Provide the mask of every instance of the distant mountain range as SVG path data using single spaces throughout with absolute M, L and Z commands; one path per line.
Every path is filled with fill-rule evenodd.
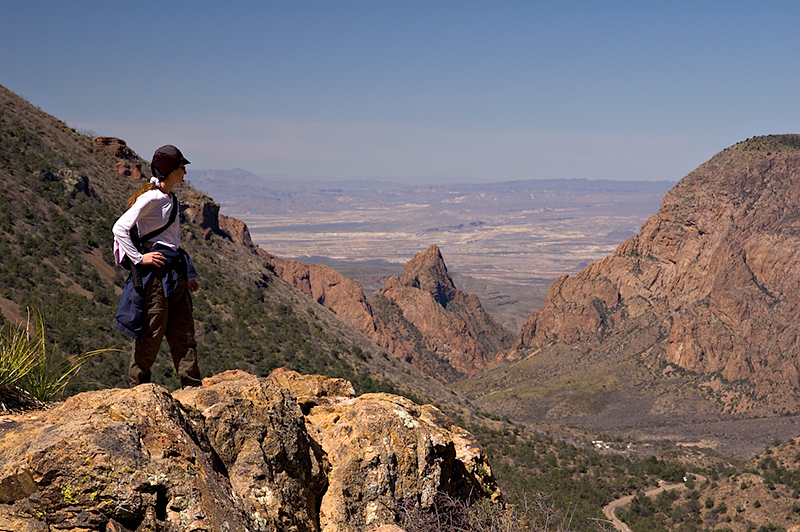
M 523 180 L 487 183 L 410 184 L 394 181 L 362 180 L 341 180 L 284 176 L 260 176 L 242 169 L 224 170 L 192 169 L 186 179 L 191 185 L 215 198 L 229 215 L 240 216 L 245 213 L 325 210 L 341 210 L 347 207 L 359 206 L 364 207 L 382 205 L 393 206 L 422 202 L 434 204 L 451 203 L 466 205 L 484 200 L 490 196 L 500 210 L 517 211 L 540 208 L 545 205 L 553 210 L 574 205 L 578 198 L 582 198 L 585 205 L 603 205 L 599 198 L 624 197 L 636 198 L 626 206 L 627 211 L 641 209 L 641 197 L 654 195 L 659 198 L 675 183 L 668 181 L 626 181 L 575 179 Z

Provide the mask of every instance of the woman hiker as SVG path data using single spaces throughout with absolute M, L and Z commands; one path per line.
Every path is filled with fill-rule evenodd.
M 177 184 L 183 182 L 188 162 L 176 146 L 166 145 L 156 150 L 151 163 L 153 178 L 134 193 L 128 201 L 129 208 L 113 226 L 115 260 L 132 271 L 121 297 L 114 325 L 135 340 L 129 368 L 129 382 L 131 387 L 151 381 L 151 368 L 155 362 L 163 337 L 166 336 L 177 374 L 183 387 L 202 385 L 197 357 L 194 325 L 190 292 L 198 291 L 197 275 L 188 254 L 181 249 L 178 202 L 171 189 Z

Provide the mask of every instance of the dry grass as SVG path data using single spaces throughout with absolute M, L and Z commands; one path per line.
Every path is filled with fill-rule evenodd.
M 485 499 L 469 502 L 440 493 L 431 509 L 421 509 L 418 505 L 408 504 L 398 509 L 399 525 L 407 532 L 570 532 L 570 517 L 561 514 L 555 507 L 550 504 L 546 495 L 537 492 L 517 506 L 508 505 Z M 598 521 L 596 530 L 600 532 L 610 530 L 605 522 Z

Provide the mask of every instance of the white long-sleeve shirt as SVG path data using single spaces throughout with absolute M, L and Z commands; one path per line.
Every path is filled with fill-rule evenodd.
M 136 248 L 130 238 L 130 229 L 137 223 L 139 235 L 144 235 L 160 228 L 168 221 L 172 210 L 172 197 L 159 189 L 155 189 L 146 192 L 139 196 L 133 206 L 128 209 L 117 221 L 113 226 L 114 242 L 114 255 L 116 263 L 120 265 L 126 254 L 134 264 L 139 264 L 142 259 L 142 255 Z M 179 216 L 176 216 L 174 222 L 166 229 L 149 241 L 177 249 L 181 247 Z

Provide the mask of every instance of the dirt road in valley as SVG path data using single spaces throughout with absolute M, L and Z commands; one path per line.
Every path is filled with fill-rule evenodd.
M 633 532 L 628 526 L 616 517 L 615 512 L 617 509 L 630 503 L 636 495 L 629 495 L 613 501 L 603 508 L 603 513 L 613 524 L 619 532 Z M 657 495 L 662 492 L 685 487 L 685 483 L 671 484 L 661 481 L 658 487 L 645 492 L 646 497 L 651 497 Z M 694 474 L 695 482 L 703 482 L 706 478 Z

